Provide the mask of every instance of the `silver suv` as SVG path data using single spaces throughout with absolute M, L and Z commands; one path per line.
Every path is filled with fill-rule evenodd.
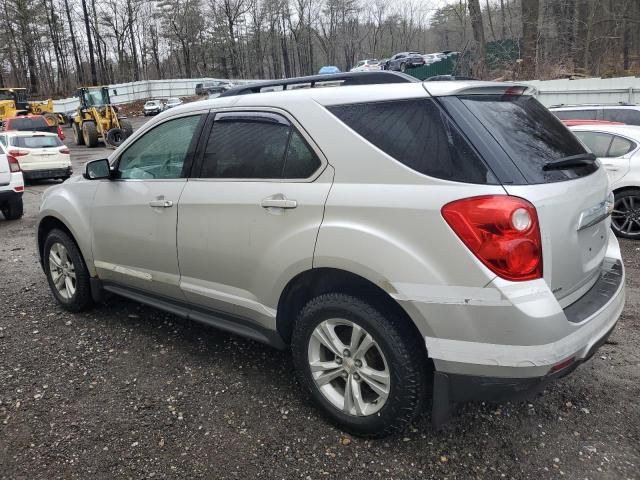
M 605 170 L 560 121 L 537 102 L 524 85 L 476 82 L 418 82 L 398 73 L 374 72 L 304 78 L 239 87 L 214 100 L 193 103 L 166 111 L 145 125 L 107 159 L 88 162 L 84 175 L 48 189 L 42 203 L 37 230 L 41 262 L 54 296 L 68 311 L 84 310 L 110 292 L 283 349 L 290 347 L 300 382 L 327 416 L 350 433 L 380 437 L 403 429 L 423 407 L 427 394 L 433 395 L 433 422 L 444 423 L 456 401 L 509 399 L 537 390 L 548 381 L 568 373 L 591 356 L 612 331 L 624 306 L 624 272 L 618 243 L 610 228 L 611 199 Z

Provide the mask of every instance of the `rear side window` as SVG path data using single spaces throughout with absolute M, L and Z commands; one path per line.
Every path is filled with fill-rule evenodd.
M 486 165 L 469 145 L 456 128 L 431 98 L 374 103 L 354 104 L 329 107 L 330 111 L 357 133 L 395 159 L 415 171 L 436 178 L 467 183 L 494 184 L 498 182 Z
M 619 157 L 625 155 L 630 152 L 634 150 L 637 146 L 635 143 L 627 139 L 617 136 L 615 136 L 610 147 L 608 154 L 608 156 L 613 157 Z
M 459 96 L 459 99 L 480 122 L 497 143 L 507 154 L 529 184 L 548 183 L 582 177 L 594 172 L 598 167 L 596 163 L 572 167 L 560 170 L 545 170 L 546 164 L 576 155 L 587 153 L 584 146 L 580 142 L 559 120 L 533 97 L 528 95 L 504 95 L 491 94 Z
M 587 146 L 592 153 L 598 157 L 608 157 L 609 148 L 612 142 L 614 136 L 606 133 L 592 132 L 574 132 L 577 137 Z
M 594 110 L 579 109 L 581 110 L 569 110 L 553 111 L 552 113 L 558 118 L 562 120 L 597 120 L 597 110 L 593 109 Z
M 640 125 L 640 111 L 632 109 L 614 109 L 604 108 L 603 113 L 604 120 L 611 121 L 620 122 L 631 125 Z
M 268 179 L 304 179 L 310 177 L 319 167 L 321 163 L 319 159 L 300 134 L 285 118 L 275 114 L 243 112 L 222 114 L 217 117 L 210 134 L 204 154 L 201 178 Z
M 18 137 L 14 137 L 11 141 L 12 145 L 16 147 L 23 148 L 53 148 L 62 146 L 63 144 L 57 136 L 43 136 L 25 137 L 22 136 Z

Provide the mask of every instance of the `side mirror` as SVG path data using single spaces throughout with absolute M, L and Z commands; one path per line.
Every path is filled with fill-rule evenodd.
M 84 178 L 90 180 L 109 179 L 111 176 L 110 165 L 108 159 L 98 159 L 86 163 L 85 168 Z

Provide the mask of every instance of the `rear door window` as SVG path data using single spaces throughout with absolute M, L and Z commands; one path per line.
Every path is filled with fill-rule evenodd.
M 595 109 L 590 110 L 584 109 L 578 109 L 576 110 L 556 110 L 552 112 L 556 117 L 562 120 L 597 120 L 597 110 Z
M 234 179 L 304 179 L 310 177 L 321 165 L 320 160 L 301 135 L 288 120 L 280 115 L 266 112 L 230 112 L 217 115 L 205 149 L 200 177 L 205 178 Z
M 609 157 L 619 157 L 625 155 L 630 152 L 636 149 L 637 145 L 633 142 L 625 138 L 619 136 L 615 136 L 610 147 L 608 154 Z
M 497 180 L 486 165 L 438 106 L 432 98 L 345 105 L 329 107 L 330 111 L 362 137 L 402 164 L 422 174 L 442 179 L 468 183 L 496 184 Z
M 617 108 L 619 109 L 603 108 L 603 114 L 604 120 L 611 121 L 620 122 L 631 125 L 640 125 L 640 111 L 629 108 L 627 109 Z
M 554 169 L 544 169 L 547 164 L 564 158 L 587 153 L 586 149 L 576 137 L 548 110 L 533 97 L 528 95 L 517 95 L 482 94 L 459 96 L 460 100 L 506 153 L 527 181 L 531 184 L 547 183 L 566 180 L 585 176 L 596 171 L 598 167 L 596 163 L 582 165 L 560 170 Z

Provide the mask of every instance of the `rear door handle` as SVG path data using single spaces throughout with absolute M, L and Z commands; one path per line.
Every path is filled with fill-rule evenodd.
M 273 208 L 292 209 L 297 207 L 297 200 L 287 199 L 283 194 L 277 194 L 270 197 L 268 197 L 262 200 L 261 205 L 264 208 Z
M 153 208 L 169 208 L 173 206 L 173 202 L 170 200 L 159 199 L 157 200 L 153 200 L 149 202 L 149 206 Z

